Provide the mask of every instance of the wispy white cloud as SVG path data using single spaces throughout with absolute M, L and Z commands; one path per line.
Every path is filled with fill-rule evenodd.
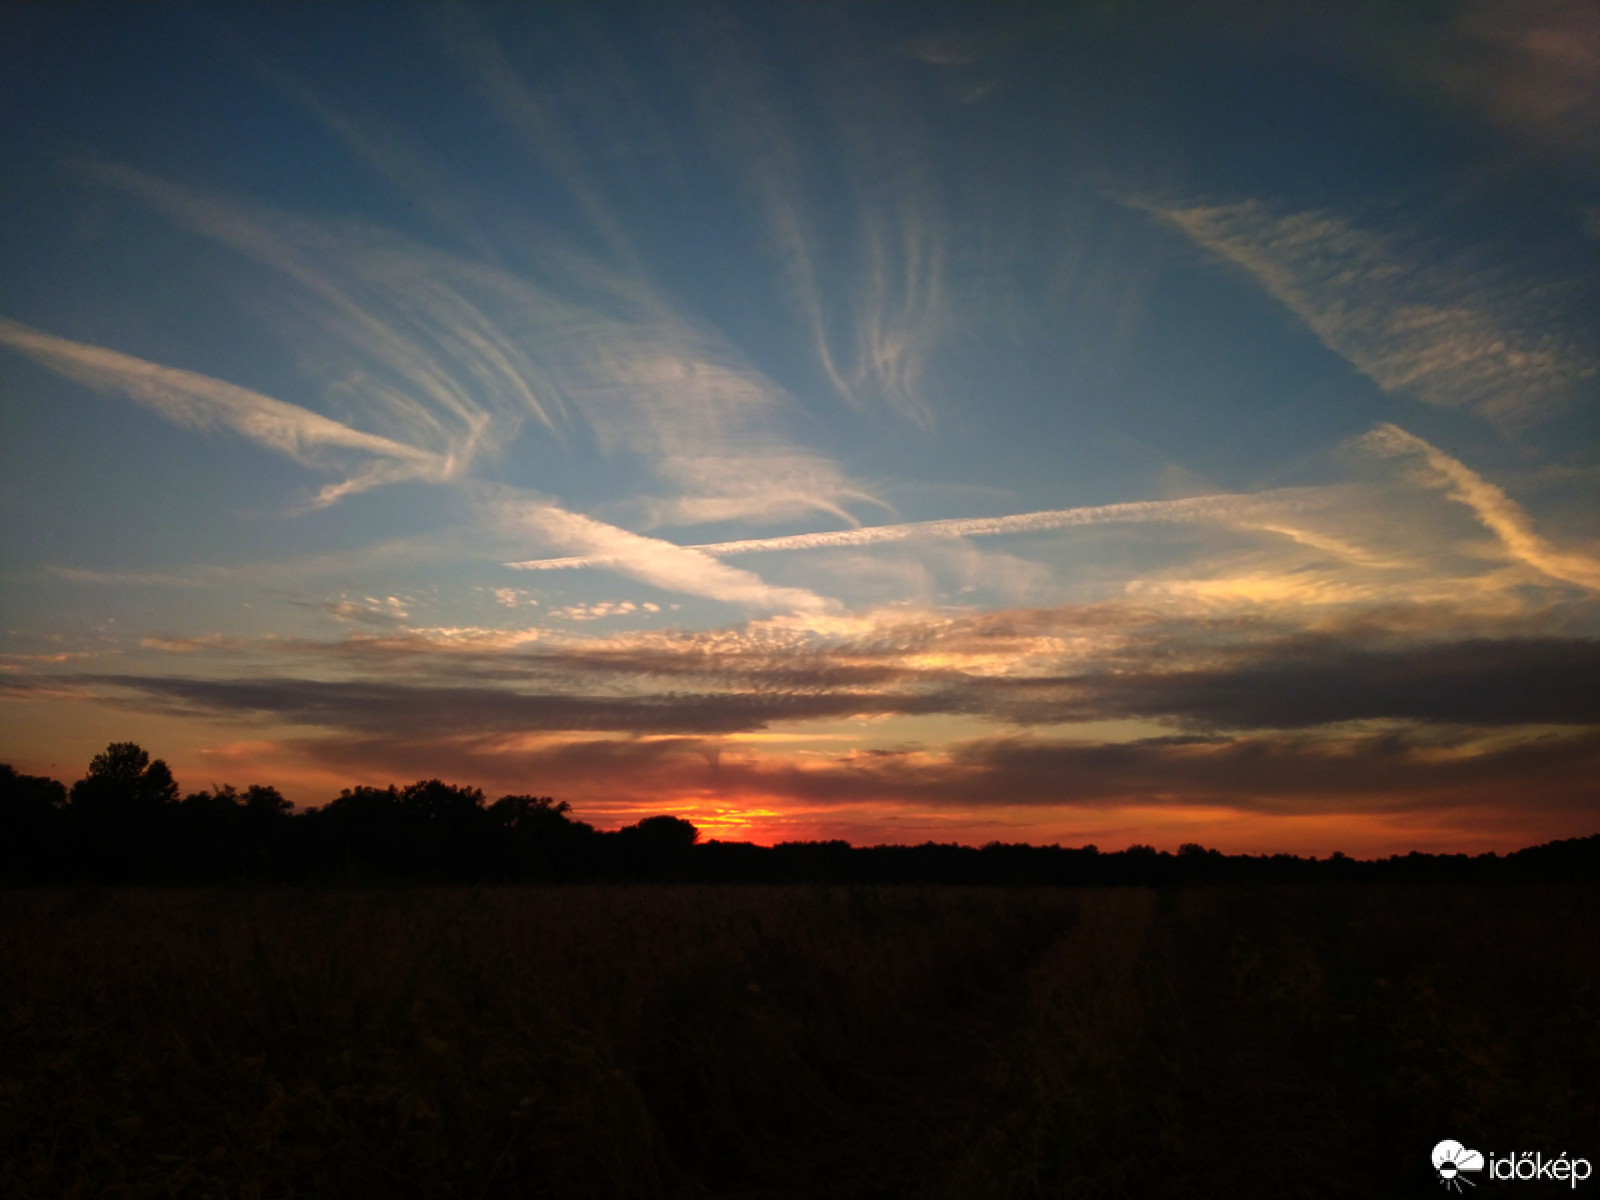
M 1173 578 L 1155 577 L 1131 581 L 1127 586 L 1128 597 L 1145 604 L 1175 604 L 1179 611 L 1226 611 L 1247 608 L 1284 610 L 1292 608 L 1308 614 L 1319 606 L 1351 606 L 1375 601 L 1380 590 L 1364 579 L 1354 579 L 1332 571 L 1237 570 L 1203 578 L 1193 578 Z
M 769 585 L 751 572 L 727 566 L 706 553 L 631 532 L 551 504 L 528 501 L 507 501 L 500 506 L 501 518 L 509 528 L 520 529 L 554 545 L 589 551 L 589 556 L 615 570 L 667 590 L 701 596 L 763 611 L 825 613 L 837 604 L 806 589 Z
M 208 196 L 127 167 L 102 163 L 81 164 L 83 173 L 135 195 L 184 227 L 245 254 L 293 281 L 314 304 L 314 312 L 295 329 L 296 344 L 306 346 L 304 364 L 327 382 L 330 392 L 394 427 L 396 434 L 466 464 L 471 461 L 496 415 L 511 420 L 531 416 L 548 427 L 554 425 L 553 397 L 539 395 L 543 377 L 532 357 L 476 302 L 440 270 L 455 264 L 448 254 L 425 251 L 400 237 L 359 222 L 322 222 Z
M 903 599 L 932 605 L 939 595 L 927 568 L 940 565 L 932 550 L 972 539 L 1039 534 L 1082 528 L 1166 524 L 1205 527 L 1183 550 L 1153 550 L 1117 573 L 1097 573 L 1094 586 L 1118 588 L 1129 602 L 1173 614 L 1272 613 L 1312 622 L 1317 612 L 1453 602 L 1506 619 L 1539 604 L 1521 591 L 1539 576 L 1593 590 L 1600 586 L 1600 562 L 1588 551 L 1558 548 L 1536 532 L 1529 517 L 1498 488 L 1439 450 L 1391 425 L 1384 424 L 1356 444 L 1385 457 L 1413 454 L 1426 462 L 1425 475 L 1405 472 L 1381 482 L 1338 484 L 1012 514 L 1000 517 L 917 522 L 688 546 L 685 550 L 710 558 L 777 552 L 833 552 L 902 545 L 915 557 L 882 564 L 900 569 L 896 584 Z M 1513 566 L 1484 567 L 1482 554 L 1463 541 L 1454 506 L 1430 500 L 1441 491 L 1464 505 L 1496 536 Z M 1066 595 L 1060 573 L 1029 563 L 1036 571 L 1007 580 L 1009 602 L 1039 602 Z M 618 566 L 612 555 L 593 553 L 506 563 L 512 568 L 537 571 Z M 875 594 L 875 578 L 862 574 L 869 564 L 849 559 L 840 570 L 829 557 L 830 577 L 850 595 Z M 964 599 L 970 585 L 993 589 L 996 571 L 982 567 L 979 578 L 951 579 L 949 599 Z M 904 573 L 913 566 L 923 573 L 914 579 Z
M 669 319 L 631 325 L 592 318 L 567 324 L 577 341 L 552 351 L 570 385 L 568 393 L 606 451 L 634 455 L 652 465 L 655 476 L 672 489 L 668 497 L 644 497 L 638 502 L 649 524 L 678 526 L 730 520 L 779 520 L 820 512 L 854 523 L 846 504 L 884 505 L 861 486 L 851 483 L 833 461 L 793 444 L 780 430 L 797 402 L 712 333 Z
M 497 604 L 513 609 L 521 606 L 534 607 L 538 606 L 540 602 L 523 589 L 500 587 L 491 590 Z
M 1545 417 L 1576 399 L 1600 371 L 1594 355 L 1576 338 L 1565 334 L 1549 309 L 1548 287 L 1429 254 L 1426 246 L 1405 247 L 1400 238 L 1366 231 L 1329 212 L 1280 213 L 1253 199 L 1229 204 L 1178 203 L 1137 197 L 1127 202 L 1175 227 L 1199 245 L 1235 264 L 1306 323 L 1322 342 L 1387 391 L 1403 391 L 1437 407 L 1468 408 L 1499 422 L 1515 425 Z
M 115 351 L 58 337 L 0 317 L 0 342 L 65 376 L 97 389 L 118 391 L 178 425 L 199 430 L 220 425 L 308 466 L 329 466 L 324 450 L 358 451 L 375 459 L 345 481 L 324 488 L 318 497 L 323 503 L 376 484 L 411 479 L 441 480 L 450 477 L 456 468 L 447 458 L 384 437 L 356 430 L 312 411 L 215 378 L 154 363 Z
M 624 601 L 602 601 L 593 603 L 568 605 L 550 611 L 550 616 L 563 620 L 582 621 L 596 620 L 608 617 L 622 617 L 641 612 L 654 614 L 661 611 L 660 606 L 652 602 L 639 603 Z
M 354 109 L 342 108 L 292 74 L 269 68 L 265 73 L 283 93 L 317 120 L 353 156 L 390 185 L 412 207 L 430 217 L 437 227 L 481 255 L 494 257 L 493 245 L 483 236 L 474 206 L 469 203 L 463 179 L 447 175 L 402 128 L 365 106 Z
M 925 375 L 939 340 L 954 324 L 945 299 L 948 247 L 925 197 L 912 190 L 896 211 L 863 216 L 868 273 L 860 291 L 855 333 L 855 363 L 851 390 L 876 392 L 903 415 L 927 424 L 933 413 L 924 391 Z
M 709 144 L 721 151 L 729 175 L 753 201 L 772 245 L 783 260 L 790 301 L 808 329 L 818 368 L 837 393 L 859 408 L 879 404 L 916 423 L 930 425 L 935 415 L 925 388 L 927 370 L 941 339 L 955 327 L 950 289 L 951 227 L 925 163 L 931 139 L 920 113 L 882 80 L 882 63 L 875 56 L 852 53 L 848 36 L 830 46 L 834 68 L 818 81 L 817 97 L 826 119 L 801 114 L 773 83 L 770 63 L 721 21 L 711 18 L 697 31 L 702 47 L 694 82 L 698 117 Z M 816 195 L 815 180 L 836 173 L 847 188 L 844 199 Z M 827 248 L 843 237 L 851 249 L 842 259 Z M 860 120 L 863 110 L 878 114 L 878 120 Z M 826 160 L 816 157 L 819 138 Z
M 784 519 L 816 511 L 853 521 L 844 505 L 878 502 L 827 458 L 796 445 L 783 430 L 799 409 L 796 401 L 715 332 L 677 314 L 645 283 L 568 255 L 557 265 L 558 282 L 546 287 L 498 266 L 459 257 L 362 224 L 318 221 L 211 198 L 127 168 L 97 164 L 83 167 L 88 174 L 137 195 L 180 224 L 244 253 L 298 284 L 292 344 L 311 373 L 323 381 L 329 404 L 356 410 L 373 424 L 445 460 L 451 478 L 504 449 L 530 418 L 557 437 L 576 419 L 588 423 L 603 451 L 639 456 L 670 495 L 635 498 L 647 521 L 657 524 Z
M 466 7 L 442 6 L 429 13 L 430 22 L 441 44 L 475 86 L 485 101 L 569 194 L 606 251 L 619 262 L 637 267 L 637 253 L 601 179 L 595 174 L 579 134 L 564 117 L 561 110 L 527 84 L 492 33 Z
M 1383 424 L 1365 437 L 1365 444 L 1384 454 L 1413 454 L 1422 456 L 1438 484 L 1447 489 L 1450 498 L 1470 507 L 1484 527 L 1494 533 L 1510 556 L 1550 577 L 1592 590 L 1600 590 L 1600 559 L 1578 552 L 1560 550 L 1534 531 L 1528 514 L 1501 489 L 1457 460 L 1422 439 L 1392 424 Z
M 321 465 L 320 449 L 362 450 L 379 458 L 343 482 L 323 488 L 319 498 L 324 503 L 374 484 L 410 478 L 440 481 L 459 476 L 471 456 L 446 456 L 353 429 L 315 413 L 216 379 L 153 364 L 113 351 L 60 339 L 9 321 L 0 321 L 0 341 L 81 382 L 122 391 L 177 423 L 195 428 L 219 423 L 309 465 Z M 512 506 L 513 525 L 559 546 L 595 551 L 618 570 L 662 587 L 767 611 L 824 612 L 833 604 L 807 589 L 769 586 L 752 573 L 724 566 L 712 557 L 549 505 L 530 502 Z M 678 505 L 726 505 L 697 515 L 699 519 L 818 508 L 849 520 L 849 513 L 816 497 L 816 476 L 835 486 L 839 478 L 828 462 L 789 455 L 776 464 L 759 456 L 738 466 L 722 497 L 680 498 Z M 739 405 L 763 403 L 758 388 L 744 388 L 737 375 L 711 366 L 708 380 L 693 381 L 677 394 L 681 404 L 693 407 L 713 425 L 736 425 Z M 693 377 L 705 365 L 683 359 L 651 364 L 624 357 L 616 375 L 640 384 L 640 372 L 672 370 Z M 629 422 L 601 420 L 596 427 L 621 437 Z M 761 491 L 763 468 L 776 475 L 779 490 Z M 714 476 L 715 463 L 699 460 L 699 476 Z M 337 615 L 366 615 L 366 608 L 345 606 Z
M 319 605 L 322 610 L 340 620 L 380 626 L 397 626 L 409 619 L 415 601 L 391 595 L 382 597 L 362 595 L 353 597 L 346 596 L 337 601 Z

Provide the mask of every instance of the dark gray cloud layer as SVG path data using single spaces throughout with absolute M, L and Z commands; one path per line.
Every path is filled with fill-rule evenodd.
M 1586 724 L 1600 722 L 1600 642 L 1582 639 L 1532 638 L 1512 640 L 1477 639 L 1378 652 L 1336 643 L 1305 646 L 1292 642 L 1256 660 L 1221 670 L 1102 677 L 1092 684 L 1098 705 L 1132 715 L 1168 716 L 1212 728 L 1298 728 L 1359 719 L 1396 719 L 1463 725 Z
M 680 732 L 710 735 L 760 729 L 775 721 L 837 717 L 857 712 L 896 713 L 941 711 L 940 702 L 934 698 L 842 694 L 676 693 L 649 695 L 522 694 L 501 688 L 433 686 L 375 682 L 336 682 L 281 678 L 234 680 L 100 676 L 93 683 L 135 690 L 158 704 L 194 713 L 254 714 L 292 723 L 359 732 L 409 731 L 420 736 L 555 731 L 596 731 L 646 734 Z
M 949 747 L 948 757 L 907 749 L 863 752 L 819 764 L 729 754 L 713 740 L 700 738 L 584 739 L 509 751 L 487 739 L 407 740 L 381 735 L 309 739 L 300 745 L 306 754 L 330 767 L 362 777 L 386 771 L 498 780 L 504 790 L 545 790 L 591 802 L 648 803 L 660 796 L 685 794 L 775 798 L 802 808 L 898 804 L 971 812 L 1020 807 L 1185 806 L 1264 814 L 1393 813 L 1475 808 L 1517 820 L 1535 815 L 1592 815 L 1600 801 L 1600 733 L 1590 731 L 1570 736 L 1550 736 L 1508 745 L 1440 744 L 1399 732 L 1333 739 L 1301 734 L 1272 734 L 1232 738 L 1156 738 L 1112 745 L 1026 737 L 980 739 Z
M 953 671 L 861 666 L 834 677 L 776 662 L 769 673 L 748 662 L 733 676 L 707 663 L 706 676 L 722 676 L 722 686 L 699 691 L 632 691 L 623 680 L 586 677 L 558 658 L 529 659 L 530 674 L 566 676 L 569 686 L 532 694 L 485 681 L 469 685 L 398 681 L 337 682 L 288 678 L 213 680 L 177 677 L 96 676 L 86 682 L 131 690 L 164 706 L 202 712 L 255 714 L 293 723 L 351 731 L 407 730 L 431 736 L 485 732 L 585 731 L 711 735 L 758 730 L 777 723 L 871 715 L 960 714 L 1031 726 L 1125 718 L 1153 719 L 1196 730 L 1302 729 L 1357 720 L 1386 720 L 1481 727 L 1600 724 L 1600 642 L 1579 638 L 1472 639 L 1375 651 L 1336 640 L 1291 639 L 1244 653 L 1211 670 L 1113 671 L 1048 677 L 982 676 Z M 864 686 L 863 674 L 880 686 Z

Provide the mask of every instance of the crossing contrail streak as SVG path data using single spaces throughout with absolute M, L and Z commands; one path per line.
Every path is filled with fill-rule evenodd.
M 1291 488 L 1247 495 L 1221 494 L 1168 501 L 1146 501 L 1024 513 L 991 518 L 948 519 L 688 546 L 684 548 L 717 557 L 772 551 L 798 551 L 827 548 L 854 547 L 913 540 L 939 540 L 1035 532 L 1080 526 L 1117 523 L 1207 521 L 1238 521 L 1252 511 L 1268 508 L 1280 513 L 1287 507 L 1305 507 L 1312 498 L 1328 491 L 1322 488 Z M 503 564 L 518 570 L 553 570 L 610 565 L 611 556 L 579 556 L 529 560 Z

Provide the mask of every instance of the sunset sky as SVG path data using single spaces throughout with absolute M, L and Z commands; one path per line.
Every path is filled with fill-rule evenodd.
M 72 782 L 109 740 L 135 740 L 170 763 L 184 789 L 271 782 L 299 805 L 323 804 L 346 786 L 430 778 L 561 798 L 602 829 L 668 811 L 721 839 L 1204 844 L 1235 853 L 1505 849 L 1600 830 L 1600 159 L 1600 10 L 1588 2 L 1122 4 L 1048 5 L 0 5 L 0 762 Z

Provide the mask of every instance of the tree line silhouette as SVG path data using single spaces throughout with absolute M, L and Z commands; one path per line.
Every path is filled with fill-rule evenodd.
M 219 785 L 183 796 L 168 766 L 133 742 L 111 743 L 72 787 L 0 764 L 0 882 L 12 884 L 87 883 L 103 884 L 262 881 L 476 882 L 641 880 L 719 882 L 938 883 L 1168 886 L 1237 883 L 1507 882 L 1600 879 L 1600 834 L 1539 845 L 1509 854 L 1409 854 L 1362 861 L 1338 853 L 1323 859 L 1286 855 L 1230 855 L 1188 843 L 1174 855 L 1139 844 L 1118 852 L 994 842 L 978 848 L 953 844 L 854 846 L 845 841 L 793 842 L 766 847 L 744 842 L 702 841 L 693 823 L 665 814 L 608 833 L 573 817 L 568 803 L 529 794 L 505 795 L 490 804 L 481 789 L 429 779 L 402 786 L 348 788 L 327 805 L 297 813 L 275 787 Z

